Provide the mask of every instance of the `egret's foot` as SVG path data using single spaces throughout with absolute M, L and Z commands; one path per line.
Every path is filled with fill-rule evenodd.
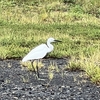
M 47 84 L 43 84 L 41 85 L 46 87 L 46 88 L 50 87 L 50 84 L 48 83 Z
M 35 75 L 35 79 L 38 79 L 39 78 L 35 73 L 34 77 Z
M 43 80 L 44 81 L 46 79 L 39 78 L 38 76 L 37 80 Z
M 35 78 L 38 80 L 46 80 L 41 78 L 40 79 L 39 74 L 35 74 Z

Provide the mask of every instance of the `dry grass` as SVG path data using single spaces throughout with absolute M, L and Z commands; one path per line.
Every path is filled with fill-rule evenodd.
M 30 61 L 26 61 L 28 62 L 20 62 L 22 66 L 29 68 L 28 69 L 28 70 L 33 71 L 35 70 L 33 69 Z M 42 61 L 39 61 L 38 64 L 38 68 L 40 69 L 44 66 L 42 62 Z M 37 62 L 38 61 L 34 61 L 33 64 L 33 65 L 36 70 Z
M 100 55 L 99 57 L 100 53 L 98 49 L 96 52 L 95 52 L 90 56 L 86 57 L 85 55 L 81 54 L 80 53 L 80 57 L 76 58 L 75 57 L 71 59 L 68 66 L 65 67 L 70 70 L 75 70 L 73 71 L 78 70 L 80 70 L 78 69 L 85 71 L 87 75 L 92 81 L 93 82 L 97 84 L 100 84 Z
M 43 3 L 41 4 L 40 2 L 39 6 L 25 5 L 24 3 L 22 6 L 14 5 L 12 7 L 12 4 L 7 5 L 7 4 L 2 2 L 4 6 L 2 7 L 1 8 L 1 14 L 0 19 L 3 20 L 7 21 L 8 22 L 15 23 L 19 23 L 24 24 L 29 23 L 33 24 L 31 23 L 61 23 L 63 24 L 67 22 L 68 23 L 73 23 L 71 22 L 79 23 L 83 22 L 84 23 L 94 23 L 98 24 L 100 23 L 100 19 L 97 18 L 88 14 L 86 14 L 79 12 L 81 13 L 76 12 L 76 7 L 72 8 L 72 10 L 68 11 L 66 10 L 71 8 L 68 8 L 68 6 L 61 2 L 57 1 L 50 3 Z M 77 10 L 79 9 L 81 8 L 77 8 Z

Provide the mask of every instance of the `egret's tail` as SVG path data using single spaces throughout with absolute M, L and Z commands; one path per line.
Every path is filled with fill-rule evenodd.
M 23 57 L 22 62 L 26 62 L 28 60 L 24 58 Z

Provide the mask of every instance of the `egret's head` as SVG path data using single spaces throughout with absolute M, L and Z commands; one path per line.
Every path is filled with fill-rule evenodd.
M 47 40 L 49 43 L 54 42 L 62 42 L 59 40 L 57 40 L 51 37 L 52 38 L 50 38 Z

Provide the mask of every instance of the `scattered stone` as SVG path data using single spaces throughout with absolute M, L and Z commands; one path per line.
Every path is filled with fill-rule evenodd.
M 54 78 L 50 81 L 48 77 L 48 67 L 50 64 L 50 60 L 59 66 L 57 67 L 61 69 L 67 64 L 67 61 L 69 60 L 63 59 L 43 59 L 43 61 L 44 65 L 46 66 L 39 70 L 41 78 L 45 79 L 43 80 L 37 80 L 35 77 L 34 73 L 33 71 L 31 75 L 27 68 L 26 68 L 22 70 L 22 67 L 19 60 L 4 60 L 0 61 L 0 100 L 100 100 L 100 86 L 97 86 L 91 83 L 89 79 L 85 77 L 84 72 L 82 71 L 70 72 L 72 71 L 65 71 L 64 74 L 63 80 L 62 77 L 62 73 L 60 72 L 55 72 L 54 74 Z M 23 82 L 22 77 L 28 78 L 28 82 Z M 8 67 L 8 63 L 10 63 L 11 67 Z M 82 75 L 82 77 L 79 76 Z M 74 79 L 75 76 L 75 81 Z M 11 81 L 8 81 L 9 80 Z

